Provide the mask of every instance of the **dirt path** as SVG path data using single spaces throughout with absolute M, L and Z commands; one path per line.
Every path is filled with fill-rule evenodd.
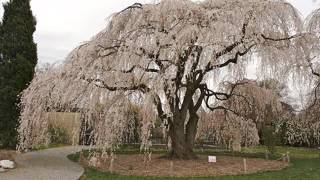
M 68 160 L 66 156 L 80 150 L 79 148 L 71 147 L 64 147 L 60 148 L 56 148 L 22 154 L 17 156 L 16 159 L 17 164 L 17 168 L 11 171 L 4 173 L 0 173 L 0 180 L 77 180 L 83 174 L 84 170 L 81 166 Z

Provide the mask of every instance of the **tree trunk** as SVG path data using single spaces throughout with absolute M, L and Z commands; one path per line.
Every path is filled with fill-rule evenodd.
M 189 151 L 193 151 L 194 146 L 195 142 L 196 134 L 197 134 L 198 122 L 199 118 L 197 114 L 192 114 L 187 124 L 186 129 L 186 140 L 187 146 L 189 149 Z
M 194 146 L 195 138 L 197 130 L 198 117 L 197 115 L 195 116 L 191 116 L 187 124 L 186 128 L 185 129 L 184 121 L 180 121 L 176 119 L 175 120 L 173 124 L 169 127 L 169 135 L 171 139 L 171 148 L 172 148 L 169 153 L 169 158 L 178 159 L 193 159 L 197 158 L 197 157 L 193 150 Z

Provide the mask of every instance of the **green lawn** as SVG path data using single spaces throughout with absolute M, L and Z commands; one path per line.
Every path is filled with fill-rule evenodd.
M 50 144 L 48 145 L 40 145 L 36 147 L 35 147 L 31 150 L 35 151 L 39 151 L 53 148 L 59 148 L 60 147 L 71 146 L 67 144 Z
M 142 179 L 149 180 L 171 180 L 169 179 L 178 180 L 186 180 L 190 179 L 203 180 L 207 180 L 211 179 L 216 180 L 277 180 L 320 180 L 320 160 L 319 155 L 320 151 L 312 149 L 299 148 L 287 147 L 278 147 L 277 149 L 279 154 L 277 156 L 273 156 L 273 158 L 277 158 L 283 153 L 289 152 L 292 160 L 292 166 L 280 171 L 260 173 L 248 175 L 234 176 L 209 177 L 191 178 L 174 178 L 166 177 L 168 178 L 148 177 L 129 177 L 125 176 L 115 175 L 108 173 L 100 172 L 96 170 L 91 168 L 87 168 L 85 174 L 85 179 L 88 180 L 138 180 Z M 204 151 L 206 152 L 199 151 L 199 153 L 204 154 L 227 155 L 241 156 L 250 157 L 264 157 L 265 147 L 259 146 L 259 147 L 243 149 L 243 152 L 239 153 L 234 153 L 227 151 Z M 136 153 L 136 151 L 132 150 L 124 150 L 120 153 Z M 68 157 L 73 160 L 77 160 L 78 155 L 72 155 Z M 163 151 L 159 151 L 160 154 Z

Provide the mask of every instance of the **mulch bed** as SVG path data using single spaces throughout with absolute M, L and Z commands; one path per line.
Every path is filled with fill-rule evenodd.
M 217 158 L 217 163 L 208 163 L 208 156 L 200 155 L 198 159 L 194 160 L 171 160 L 163 158 L 161 155 L 152 155 L 151 161 L 144 163 L 145 159 L 143 155 L 117 155 L 114 160 L 112 169 L 113 173 L 121 175 L 132 176 L 145 176 L 168 177 L 172 176 L 177 177 L 189 177 L 212 176 L 233 175 L 248 174 L 260 172 L 280 170 L 288 166 L 290 164 L 279 161 L 268 160 L 252 158 L 247 159 L 247 172 L 244 172 L 243 158 L 239 157 L 219 156 Z M 110 163 L 110 159 L 106 159 L 105 161 L 100 160 L 96 165 L 96 168 L 102 171 L 109 171 Z M 87 165 L 89 165 L 88 161 L 83 162 Z
M 9 160 L 14 161 L 14 159 L 16 155 L 16 151 L 8 150 L 0 150 L 0 160 Z

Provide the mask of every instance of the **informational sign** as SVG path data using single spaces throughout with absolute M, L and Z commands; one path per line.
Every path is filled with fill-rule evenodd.
M 208 162 L 211 163 L 216 163 L 217 159 L 216 156 L 208 156 Z

